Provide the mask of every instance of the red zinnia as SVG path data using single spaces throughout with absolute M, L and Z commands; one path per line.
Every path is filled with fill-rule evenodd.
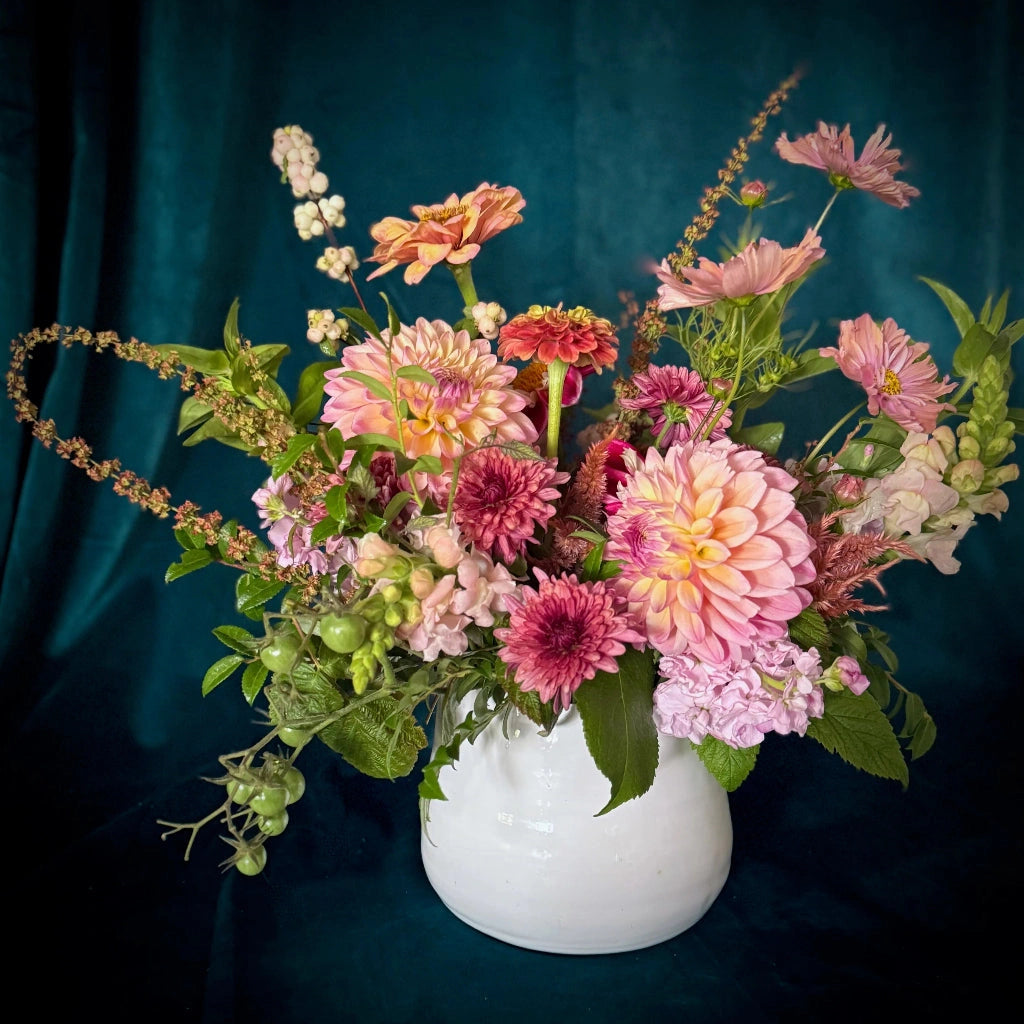
M 536 359 L 548 365 L 560 360 L 567 365 L 581 367 L 593 366 L 599 374 L 604 367 L 613 366 L 616 360 L 618 340 L 613 327 L 609 321 L 580 306 L 566 312 L 560 303 L 557 309 L 549 306 L 531 305 L 527 312 L 516 316 L 502 326 L 499 336 L 498 356 L 504 360 L 515 359 L 525 361 Z

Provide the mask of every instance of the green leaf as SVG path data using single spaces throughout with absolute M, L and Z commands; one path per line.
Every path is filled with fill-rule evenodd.
M 193 549 L 184 551 L 178 562 L 172 564 L 165 572 L 165 582 L 169 583 L 212 563 L 214 558 L 209 550 L 203 549 Z
M 783 438 L 784 424 L 780 422 L 771 422 L 747 427 L 738 430 L 732 435 L 732 439 L 738 443 L 750 445 L 768 454 L 773 455 L 777 454 Z
M 918 279 L 929 286 L 943 302 L 955 323 L 962 338 L 974 323 L 975 319 L 966 302 L 950 289 L 938 282 L 919 275 Z
M 266 580 L 255 575 L 243 574 L 238 579 L 236 585 L 236 610 L 252 619 L 260 619 L 265 604 L 287 585 L 283 582 L 275 580 Z
M 343 522 L 347 516 L 347 485 L 334 485 L 327 492 L 325 496 L 325 504 L 329 515 L 339 522 Z
M 392 779 L 408 775 L 416 765 L 418 754 L 427 744 L 426 735 L 410 712 L 399 707 L 398 702 L 388 696 L 352 707 L 337 721 L 318 731 L 319 738 L 361 772 L 373 778 Z
M 310 535 L 309 542 L 311 546 L 318 546 L 330 539 L 336 536 L 340 533 L 341 527 L 338 520 L 328 516 L 318 522 L 314 527 Z
M 239 300 L 236 296 L 230 307 L 223 330 L 224 348 L 229 357 L 237 356 L 240 350 L 240 335 L 238 323 Z
M 247 656 L 256 655 L 260 642 L 250 633 L 241 627 L 233 625 L 224 625 L 214 629 L 213 634 L 224 644 L 237 652 Z
M 383 514 L 383 518 L 386 524 L 391 524 L 413 498 L 412 493 L 405 491 L 401 491 L 394 495 L 386 507 Z
M 317 438 L 315 434 L 301 433 L 292 436 L 289 440 L 285 451 L 274 458 L 271 463 L 271 471 L 274 478 L 279 478 L 290 469 L 304 452 L 308 450 L 316 444 Z
M 436 387 L 438 383 L 436 377 L 430 372 L 420 366 L 412 365 L 406 365 L 398 368 L 395 372 L 396 377 L 411 380 L 418 383 L 422 383 L 432 387 Z
M 176 353 L 178 364 L 190 366 L 199 373 L 208 376 L 224 376 L 228 374 L 229 364 L 226 354 L 220 350 L 214 350 L 193 346 L 166 344 L 152 346 L 166 357 Z
M 344 440 L 346 449 L 365 447 L 380 448 L 401 452 L 402 448 L 400 443 L 390 436 L 371 432 L 358 434 Z
M 324 398 L 325 371 L 339 367 L 337 361 L 319 361 L 306 366 L 300 376 L 293 406 L 292 417 L 295 427 L 301 430 L 314 420 L 318 418 Z
M 382 400 L 391 403 L 393 396 L 391 389 L 381 381 L 363 372 L 354 370 L 346 370 L 341 372 L 336 376 L 355 380 L 365 386 L 373 395 Z
M 714 737 L 707 735 L 696 749 L 696 753 L 709 772 L 727 792 L 733 792 L 740 786 L 754 767 L 759 750 L 759 745 L 747 748 L 737 749 Z
M 362 308 L 354 308 L 346 307 L 341 309 L 341 312 L 347 319 L 361 327 L 378 340 L 382 340 L 382 336 L 380 330 L 372 318 Z
M 270 375 L 275 375 L 284 359 L 290 352 L 290 346 L 283 344 L 265 344 L 252 347 L 251 351 L 256 356 L 258 366 Z
M 389 331 L 393 340 L 399 333 L 401 328 L 401 323 L 398 315 L 385 292 L 378 293 L 385 304 L 387 310 Z
M 829 647 L 830 639 L 828 627 L 823 617 L 816 611 L 810 608 L 806 608 L 788 623 L 790 639 L 805 650 L 814 647 L 820 651 Z
M 242 692 L 250 706 L 260 692 L 269 673 L 267 667 L 258 660 L 249 664 L 243 672 L 241 683 Z
M 181 442 L 185 448 L 194 446 L 204 440 L 210 439 L 218 441 L 231 447 L 246 451 L 250 450 L 248 446 L 242 442 L 236 433 L 231 430 L 220 420 L 215 417 L 211 418 Z
M 202 549 L 206 547 L 206 539 L 204 534 L 182 528 L 173 530 L 175 538 L 183 549 L 188 550 Z
M 977 380 L 982 364 L 991 353 L 1004 360 L 1009 350 L 1007 345 L 997 343 L 997 338 L 981 325 L 976 323 L 969 327 L 953 355 L 953 370 L 961 377 Z
M 810 720 L 807 733 L 832 753 L 836 753 L 854 767 L 879 777 L 896 780 L 906 786 L 909 781 L 909 773 L 900 745 L 889 720 L 872 697 L 867 693 L 857 696 L 844 689 L 841 693 L 825 690 L 824 717 Z
M 575 693 L 574 699 L 581 717 L 587 746 L 598 768 L 611 783 L 611 796 L 608 803 L 597 814 L 603 814 L 647 791 L 653 782 L 658 760 L 658 741 L 653 719 L 654 660 L 651 652 L 628 649 L 618 658 L 618 672 L 598 672 L 593 679 L 585 681 Z
M 202 695 L 206 696 L 232 674 L 245 660 L 241 655 L 233 654 L 221 658 L 207 669 L 202 682 Z
M 440 459 L 433 455 L 425 454 L 418 457 L 413 464 L 412 469 L 413 472 L 424 472 L 436 476 L 441 475 L 443 468 Z
M 210 419 L 213 415 L 212 408 L 189 395 L 184 401 L 179 412 L 177 431 L 178 436 L 188 431 L 195 428 Z

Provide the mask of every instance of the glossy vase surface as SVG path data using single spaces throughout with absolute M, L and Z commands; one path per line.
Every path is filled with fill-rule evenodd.
M 727 794 L 701 763 L 688 742 L 660 735 L 659 767 L 650 791 L 600 816 L 594 816 L 609 801 L 610 783 L 597 769 L 587 749 L 578 712 L 572 707 L 546 736 L 526 717 L 513 712 L 505 724 L 495 719 L 472 744 L 463 741 L 456 764 L 442 768 L 439 781 L 447 800 L 431 800 L 425 807 L 421 852 L 427 878 L 443 902 L 457 917 L 483 933 L 521 947 L 564 954 L 598 954 L 634 950 L 666 941 L 694 925 L 707 911 L 725 884 L 731 863 L 732 827 Z

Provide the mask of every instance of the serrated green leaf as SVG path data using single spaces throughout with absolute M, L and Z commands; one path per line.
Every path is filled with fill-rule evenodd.
M 184 551 L 178 562 L 172 564 L 165 572 L 165 582 L 169 583 L 206 566 L 213 562 L 213 557 L 209 550 L 203 549 L 193 549 Z
M 621 804 L 646 792 L 653 782 L 658 760 L 658 741 L 653 719 L 654 660 L 651 651 L 629 648 L 618 658 L 618 672 L 598 672 L 593 679 L 584 681 L 573 696 L 581 717 L 586 743 L 597 767 L 611 783 L 611 798 L 596 815 L 605 814 Z
M 252 619 L 258 619 L 262 618 L 263 607 L 267 602 L 284 588 L 286 584 L 276 580 L 266 580 L 255 575 L 243 574 L 238 579 L 236 583 L 236 610 Z
M 907 786 L 909 779 L 908 768 L 897 738 L 889 720 L 869 693 L 857 696 L 845 689 L 840 692 L 824 691 L 824 717 L 809 720 L 807 733 L 832 753 L 836 753 L 851 765 L 878 777 L 896 780 Z
M 202 682 L 202 695 L 206 696 L 221 683 L 232 675 L 235 670 L 246 660 L 238 654 L 232 654 L 224 657 L 215 662 L 207 669 Z
M 805 609 L 788 623 L 790 639 L 805 650 L 814 647 L 820 651 L 828 647 L 830 642 L 830 636 L 827 623 L 821 614 L 809 607 Z
M 727 792 L 734 792 L 748 776 L 755 765 L 759 750 L 759 745 L 747 748 L 737 749 L 714 737 L 707 735 L 695 749 L 698 756 L 708 771 Z
M 213 629 L 214 636 L 230 648 L 243 655 L 250 656 L 256 654 L 260 642 L 250 633 L 241 627 L 233 625 L 225 625 Z
M 416 765 L 419 753 L 427 744 L 426 734 L 409 711 L 401 709 L 394 699 L 385 697 L 351 708 L 337 721 L 318 731 L 317 735 L 324 743 L 364 774 L 374 778 L 393 779 L 408 775 Z
M 317 435 L 306 433 L 299 433 L 289 438 L 285 451 L 274 458 L 270 466 L 273 478 L 278 479 L 291 468 L 303 453 L 313 447 L 317 441 Z
M 267 667 L 257 660 L 248 664 L 243 673 L 241 683 L 242 692 L 247 702 L 251 705 L 261 690 L 269 674 Z
M 175 538 L 181 547 L 186 550 L 192 550 L 201 549 L 206 547 L 206 540 L 205 535 L 198 532 L 182 528 L 178 528 L 173 531 Z
M 966 334 L 970 327 L 975 323 L 975 319 L 967 303 L 948 287 L 927 277 L 919 276 L 918 279 L 929 286 L 943 302 L 946 308 L 952 317 L 962 338 Z
M 199 373 L 206 376 L 223 376 L 227 374 L 229 369 L 229 362 L 227 356 L 223 351 L 207 349 L 195 346 L 168 344 L 162 344 L 152 346 L 167 358 L 176 353 L 178 364 L 190 366 Z

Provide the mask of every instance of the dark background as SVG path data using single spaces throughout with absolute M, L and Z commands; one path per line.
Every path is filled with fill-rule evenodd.
M 185 864 L 181 840 L 161 841 L 156 819 L 192 820 L 213 805 L 217 754 L 244 747 L 259 733 L 233 681 L 203 700 L 198 685 L 207 666 L 225 652 L 210 630 L 233 619 L 230 575 L 212 569 L 165 586 L 163 569 L 179 555 L 169 528 L 69 468 L 7 416 L 0 416 L 0 673 L 9 901 L 8 982 L 42 1011 L 92 1013 L 110 1020 L 457 1022 L 475 1020 L 893 1020 L 946 1010 L 984 1018 L 1017 991 L 1006 930 L 1020 918 L 1018 594 L 1024 536 L 1020 483 L 1008 484 L 1009 514 L 980 522 L 961 544 L 958 576 L 911 564 L 887 575 L 891 612 L 879 617 L 901 657 L 899 679 L 922 696 L 939 725 L 936 747 L 912 768 L 909 790 L 857 773 L 810 742 L 776 736 L 764 744 L 756 772 L 732 798 L 736 845 L 731 879 L 705 919 L 678 939 L 641 952 L 575 959 L 515 949 L 464 927 L 436 899 L 419 866 L 415 780 L 365 781 L 323 750 L 303 754 L 309 790 L 256 880 L 217 871 L 227 849 L 210 830 Z M 242 331 L 256 342 L 293 345 L 286 384 L 313 353 L 304 339 L 306 307 L 349 305 L 345 291 L 313 269 L 317 248 L 294 235 L 291 197 L 268 158 L 273 128 L 297 122 L 313 134 L 333 189 L 348 199 L 346 241 L 368 256 L 370 223 L 487 181 L 519 187 L 527 201 L 524 223 L 487 244 L 474 269 L 480 294 L 515 312 L 532 302 L 584 304 L 615 320 L 623 287 L 645 302 L 654 289 L 645 265 L 672 249 L 716 171 L 766 95 L 799 64 L 806 73 L 748 170 L 798 197 L 763 214 L 764 234 L 794 245 L 829 195 L 823 175 L 783 164 L 769 152 L 778 131 L 800 136 L 822 120 L 850 124 L 859 147 L 880 121 L 889 125 L 920 198 L 902 212 L 856 192 L 842 196 L 823 230 L 830 263 L 797 297 L 794 323 L 819 322 L 819 343 L 832 344 L 838 318 L 892 316 L 948 369 L 957 333 L 919 274 L 946 282 L 978 310 L 987 295 L 1011 287 L 1011 316 L 1024 316 L 1022 12 L 1008 0 L 965 4 L 861 3 L 533 2 L 471 5 L 227 2 L 78 3 L 65 14 L 17 0 L 0 8 L 0 335 L 58 322 L 164 343 L 217 346 L 230 300 L 240 297 Z M 175 435 L 178 389 L 111 357 L 64 350 L 35 359 L 30 381 L 43 413 L 172 493 L 255 525 L 248 497 L 262 481 L 262 464 L 219 445 L 184 449 Z M 436 269 L 418 289 L 405 288 L 399 271 L 362 287 L 365 296 L 385 290 L 403 316 L 457 317 L 459 300 L 447 273 Z M 790 415 L 796 440 L 824 428 L 853 402 L 826 388 Z

